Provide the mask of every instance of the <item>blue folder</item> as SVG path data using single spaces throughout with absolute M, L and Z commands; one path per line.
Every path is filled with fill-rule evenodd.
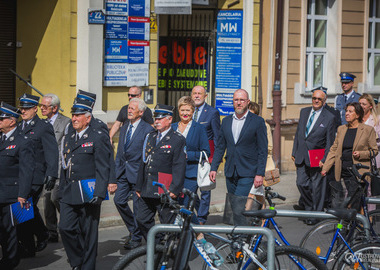
M 95 189 L 96 179 L 86 179 L 84 180 L 80 180 L 79 183 L 79 188 L 81 192 L 81 196 L 83 204 L 84 203 L 89 202 L 93 197 L 94 191 Z M 108 190 L 106 194 L 105 200 L 109 200 Z
M 34 218 L 34 213 L 33 202 L 32 197 L 30 197 L 23 206 L 23 208 L 21 208 L 21 206 L 19 202 L 14 203 L 10 205 L 10 210 L 12 222 L 13 227 L 14 226 L 20 224 Z

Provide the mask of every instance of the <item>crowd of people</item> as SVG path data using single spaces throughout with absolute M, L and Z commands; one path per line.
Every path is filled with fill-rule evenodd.
M 194 86 L 190 96 L 184 96 L 178 100 L 179 122 L 173 123 L 174 106 L 157 104 L 152 112 L 141 98 L 142 88 L 135 86 L 128 89 L 129 104 L 121 108 L 116 121 L 109 131 L 104 122 L 93 117 L 92 112 L 96 99 L 96 94 L 79 90 L 71 108 L 71 119 L 59 113 L 60 101 L 55 94 L 47 94 L 41 98 L 26 93 L 19 98 L 19 109 L 2 102 L 0 109 L 0 233 L 3 256 L 0 262 L 0 269 L 12 269 L 17 266 L 21 258 L 32 257 L 46 248 L 49 242 L 57 242 L 60 236 L 72 269 L 95 269 L 98 241 L 98 230 L 101 205 L 112 193 L 117 210 L 130 233 L 123 247 L 129 251 L 139 246 L 155 223 L 155 216 L 157 212 L 161 223 L 174 223 L 175 215 L 168 206 L 159 199 L 160 189 L 152 184 L 155 180 L 167 186 L 170 197 L 186 205 L 189 198 L 180 196 L 183 187 L 198 193 L 197 175 L 200 159 L 207 157 L 211 165 L 209 180 L 215 182 L 219 166 L 225 159 L 224 172 L 234 225 L 247 225 L 247 221 L 242 212 L 252 205 L 247 198 L 257 202 L 254 207 L 260 208 L 265 205 L 263 185 L 266 171 L 276 169 L 271 154 L 273 145 L 270 127 L 260 115 L 260 105 L 250 101 L 248 92 L 243 89 L 236 90 L 233 95 L 234 113 L 224 118 L 221 124 L 218 110 L 206 103 L 207 91 L 203 86 Z M 355 163 L 370 164 L 370 151 L 377 155 L 379 145 L 380 119 L 376 111 L 376 105 L 371 95 L 367 94 L 360 95 L 353 90 L 354 74 L 340 73 L 343 94 L 336 96 L 335 108 L 327 106 L 327 88 L 319 87 L 312 91 L 312 106 L 301 110 L 292 153 L 297 173 L 296 183 L 300 194 L 299 204 L 293 206 L 297 210 L 321 211 L 330 205 L 329 181 L 343 180 L 349 194 L 354 191 L 350 183 L 352 177 L 346 168 Z M 196 204 L 196 216 L 193 221 L 204 225 L 208 219 L 211 195 L 209 191 L 200 191 L 200 197 Z M 19 203 L 22 209 L 33 204 L 34 218 L 16 225 L 9 204 Z M 38 202 L 42 194 L 44 198 L 44 222 L 38 208 Z M 118 130 L 120 135 L 114 161 L 113 139 Z M 305 224 L 312 225 L 318 220 L 306 219 Z M 39 107 L 45 119 L 40 119 L 37 114 Z M 133 210 L 129 205 L 132 200 Z

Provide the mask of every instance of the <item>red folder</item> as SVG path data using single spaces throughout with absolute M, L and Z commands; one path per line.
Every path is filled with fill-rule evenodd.
M 214 140 L 209 140 L 210 153 L 209 160 L 209 161 L 211 165 L 212 161 L 215 149 Z
M 310 163 L 310 167 L 319 167 L 319 162 L 321 161 L 325 154 L 325 149 L 313 149 L 315 150 L 310 150 L 308 151 Z
M 172 182 L 172 174 L 170 174 L 158 172 L 158 182 L 165 185 L 168 190 Z M 158 189 L 158 193 L 163 195 L 164 191 L 163 189 L 159 187 Z

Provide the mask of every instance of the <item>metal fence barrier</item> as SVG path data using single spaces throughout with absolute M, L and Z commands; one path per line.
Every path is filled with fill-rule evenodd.
M 271 230 L 267 228 L 258 227 L 240 226 L 236 227 L 232 226 L 224 226 L 196 225 L 192 225 L 192 229 L 197 233 L 223 233 L 228 234 L 233 232 L 235 234 L 262 234 L 266 236 L 267 240 L 268 265 L 268 269 L 274 269 L 274 254 L 275 239 L 273 234 Z M 146 270 L 153 270 L 154 268 L 155 237 L 157 233 L 162 232 L 181 232 L 181 227 L 177 225 L 167 224 L 158 224 L 149 230 L 147 238 L 147 257 Z
M 277 214 L 276 216 L 290 217 L 305 218 L 326 219 L 339 219 L 335 216 L 324 212 L 316 211 L 306 211 L 286 210 L 282 210 L 276 209 Z M 360 214 L 356 214 L 356 220 L 362 223 L 365 230 L 366 238 L 370 240 L 370 224 L 368 219 L 364 216 Z

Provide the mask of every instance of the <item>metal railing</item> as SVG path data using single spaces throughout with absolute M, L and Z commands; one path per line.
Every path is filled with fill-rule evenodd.
M 259 227 L 240 226 L 236 227 L 232 226 L 220 226 L 216 225 L 212 226 L 208 225 L 192 225 L 192 229 L 197 233 L 223 233 L 228 234 L 232 233 L 237 234 L 264 234 L 267 238 L 267 247 L 268 269 L 274 269 L 274 255 L 275 239 L 273 234 L 271 230 L 267 228 Z M 158 224 L 149 230 L 147 238 L 147 257 L 146 270 L 153 270 L 154 268 L 155 237 L 157 233 L 162 232 L 181 232 L 181 227 L 177 225 L 167 224 Z

